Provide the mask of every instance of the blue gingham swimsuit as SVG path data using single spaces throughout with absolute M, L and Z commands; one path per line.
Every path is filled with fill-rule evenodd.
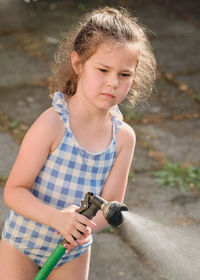
M 80 203 L 86 192 L 92 192 L 97 195 L 101 195 L 101 193 L 104 183 L 107 178 L 112 167 L 116 156 L 116 134 L 119 127 L 123 122 L 119 120 L 112 114 L 113 132 L 113 138 L 108 148 L 101 152 L 95 153 L 86 151 L 76 140 L 70 128 L 69 114 L 67 104 L 62 93 L 58 92 L 54 94 L 52 103 L 61 120 L 66 128 L 66 132 L 59 146 L 48 156 L 46 161 L 35 181 L 31 189 L 32 194 L 44 203 L 52 206 L 58 209 L 63 209 L 73 204 L 80 206 Z M 42 266 L 53 251 L 63 238 L 62 236 L 57 234 L 55 229 L 28 219 L 18 214 L 11 210 L 5 223 L 2 236 L 6 241 L 30 257 L 37 265 Z M 61 265 L 78 257 L 87 251 L 92 242 L 92 235 L 89 243 L 84 245 L 80 245 L 71 252 L 63 256 L 57 264 L 56 267 Z

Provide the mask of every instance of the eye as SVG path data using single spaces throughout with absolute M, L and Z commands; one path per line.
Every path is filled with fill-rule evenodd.
M 127 73 L 121 73 L 121 76 L 124 77 L 130 77 L 131 75 Z
M 108 72 L 108 70 L 107 69 L 99 68 L 98 70 L 104 73 Z

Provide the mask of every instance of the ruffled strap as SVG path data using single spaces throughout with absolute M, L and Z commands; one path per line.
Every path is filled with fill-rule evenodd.
M 115 119 L 122 121 L 123 121 L 123 116 L 118 106 L 119 105 L 116 105 L 112 107 L 109 111 L 114 118 L 115 116 Z
M 64 94 L 60 92 L 55 92 L 53 96 L 53 98 L 52 105 L 53 105 L 55 110 L 60 116 L 61 121 L 64 123 L 65 127 L 68 127 L 68 123 L 69 115 L 67 104 L 65 100 Z
M 118 105 L 116 105 L 112 107 L 109 112 L 110 112 L 111 116 L 112 116 L 113 126 L 113 135 L 116 135 L 119 129 L 119 128 L 123 123 L 123 116 L 120 110 L 119 109 Z

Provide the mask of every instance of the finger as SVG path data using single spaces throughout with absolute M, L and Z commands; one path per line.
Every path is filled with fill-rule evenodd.
M 65 249 L 66 247 L 66 252 L 64 253 L 68 253 L 71 252 L 74 248 L 71 244 L 67 243 L 66 242 L 63 246 Z
M 90 236 L 90 234 L 84 234 L 86 233 L 82 234 L 81 238 L 76 240 L 78 241 L 76 242 L 79 242 L 79 240 L 82 240 Z
M 76 229 L 75 228 L 72 232 L 72 236 L 76 239 L 74 240 L 81 238 L 82 234 L 82 232 L 81 232 Z
M 91 233 L 91 229 L 87 226 L 77 221 L 76 225 L 75 226 L 77 230 L 83 234 L 86 233 L 88 234 Z
M 83 238 L 76 241 L 81 245 L 84 245 L 88 243 L 90 241 L 90 237 L 88 236 L 87 236 Z
M 77 213 L 77 220 L 84 225 L 85 225 L 93 229 L 97 228 L 96 227 L 96 224 L 92 221 L 90 220 L 86 217 L 82 215 Z
M 72 205 L 74 204 L 71 205 L 66 208 L 60 211 L 62 212 L 73 213 L 75 212 L 80 208 L 76 205 Z
M 82 234 L 85 234 L 90 235 L 92 231 L 90 227 L 86 226 L 85 228 L 85 232 Z
M 72 209 L 75 211 L 76 211 L 80 208 L 76 205 L 72 204 L 72 205 L 68 207 Z
M 73 237 L 72 235 L 69 235 L 64 238 L 68 241 L 66 242 L 70 243 L 73 247 L 77 247 L 79 245 Z

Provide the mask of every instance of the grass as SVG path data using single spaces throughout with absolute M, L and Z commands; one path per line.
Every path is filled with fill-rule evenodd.
M 113 226 L 110 225 L 104 229 L 103 230 L 104 233 L 113 233 L 115 229 Z
M 5 176 L 0 174 L 0 185 L 2 185 L 6 183 L 7 179 Z
M 162 170 L 161 170 L 154 172 L 158 186 L 166 186 L 170 188 L 177 187 L 182 191 L 193 189 L 200 191 L 200 168 L 196 166 L 184 166 L 179 163 L 173 162 L 168 162 L 163 165 L 163 166 Z
M 0 113 L 0 132 L 10 132 L 16 141 L 16 142 L 20 144 L 22 141 L 27 130 L 28 130 L 28 126 L 22 123 L 21 122 L 21 121 L 17 119 L 9 120 L 8 117 L 1 112 Z
M 125 104 L 121 104 L 119 107 L 119 108 L 123 115 L 125 121 L 128 122 L 134 121 L 136 122 L 140 122 L 142 121 L 142 117 L 144 117 L 140 114 L 135 112 L 130 106 Z

